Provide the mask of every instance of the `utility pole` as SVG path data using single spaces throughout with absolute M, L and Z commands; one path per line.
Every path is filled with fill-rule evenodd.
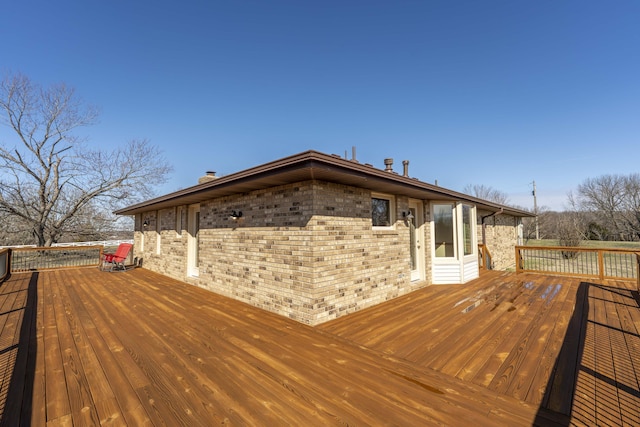
M 535 224 L 536 240 L 539 240 L 539 232 L 538 219 L 537 198 L 537 192 L 535 180 L 531 183 L 533 184 L 533 189 L 532 193 L 534 202 L 534 206 Z

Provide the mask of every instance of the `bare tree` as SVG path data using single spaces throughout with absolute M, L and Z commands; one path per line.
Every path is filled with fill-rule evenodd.
M 592 229 L 597 227 L 599 231 L 606 230 L 609 239 L 622 240 L 636 240 L 640 238 L 640 174 L 632 174 L 628 175 L 605 175 L 595 178 L 588 179 L 578 186 L 576 195 L 569 194 L 569 202 L 578 210 L 590 213 L 592 220 Z
M 32 234 L 26 230 L 26 228 L 20 219 L 6 214 L 6 213 L 0 211 L 0 246 L 7 246 L 28 244 L 33 242 Z
M 97 110 L 82 103 L 75 95 L 73 89 L 61 84 L 44 89 L 22 74 L 5 76 L 0 84 L 0 124 L 10 129 L 14 139 L 0 140 L 0 212 L 27 227 L 38 246 L 48 246 L 60 239 L 79 216 L 91 209 L 102 209 L 109 212 L 121 206 L 151 195 L 155 185 L 163 183 L 171 169 L 157 148 L 145 140 L 133 140 L 124 145 L 110 149 L 96 149 L 83 142 L 74 132 L 79 128 L 93 124 L 97 117 Z
M 463 192 L 472 196 L 497 203 L 505 205 L 509 204 L 509 199 L 506 193 L 485 185 L 481 184 L 469 184 L 464 187 Z

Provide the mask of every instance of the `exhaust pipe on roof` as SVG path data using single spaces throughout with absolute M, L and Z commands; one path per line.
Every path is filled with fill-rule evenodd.
M 403 176 L 405 177 L 409 177 L 408 168 L 409 164 L 409 160 L 403 160 Z
M 393 172 L 392 166 L 393 164 L 393 158 L 385 158 L 384 161 L 385 167 L 385 171 L 389 172 Z

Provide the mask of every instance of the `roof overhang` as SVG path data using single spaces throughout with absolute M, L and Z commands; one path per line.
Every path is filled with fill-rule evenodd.
M 199 203 L 212 199 L 264 189 L 276 186 L 311 180 L 327 181 L 367 189 L 378 192 L 406 196 L 414 199 L 465 201 L 492 212 L 500 212 L 520 217 L 529 217 L 534 215 L 526 211 L 498 204 L 423 182 L 419 180 L 376 168 L 370 165 L 315 151 L 308 151 L 271 162 L 165 195 L 115 211 L 119 215 L 132 215 L 149 211 Z

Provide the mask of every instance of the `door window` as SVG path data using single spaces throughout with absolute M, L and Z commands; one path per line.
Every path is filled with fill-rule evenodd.
M 472 207 L 468 205 L 462 205 L 463 244 L 464 255 L 473 255 L 473 233 L 472 220 Z
M 434 235 L 435 249 L 435 256 L 439 258 L 450 257 L 455 257 L 454 232 L 454 213 L 452 204 L 433 204 Z

